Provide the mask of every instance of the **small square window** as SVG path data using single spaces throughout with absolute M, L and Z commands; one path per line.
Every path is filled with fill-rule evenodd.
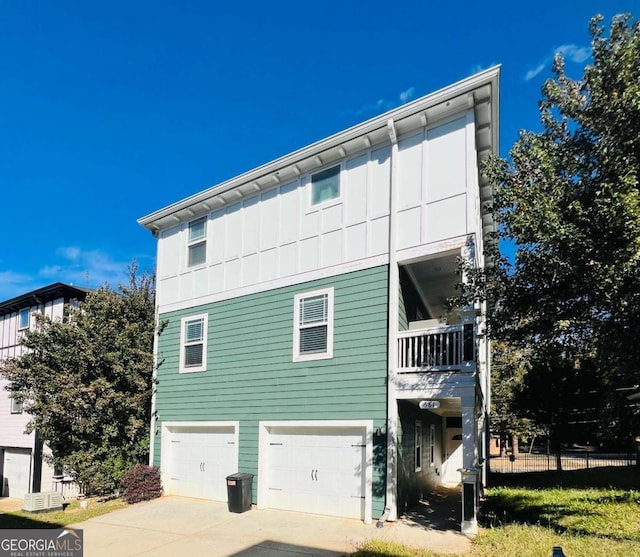
M 181 353 L 180 372 L 197 372 L 206 370 L 206 357 L 207 331 L 208 315 L 200 315 L 184 318 L 181 323 Z
M 293 361 L 300 361 L 331 358 L 333 354 L 333 288 L 296 295 L 294 299 L 294 344 Z
M 188 230 L 188 267 L 196 266 L 206 262 L 206 217 L 203 217 L 189 223 Z
M 25 329 L 29 327 L 30 321 L 30 310 L 28 309 L 24 309 L 19 311 L 19 324 L 18 328 L 21 329 Z
M 317 205 L 340 197 L 340 175 L 341 169 L 339 165 L 319 172 L 311 176 L 311 205 Z
M 23 402 L 18 400 L 13 396 L 11 398 L 11 413 L 14 414 L 21 414 L 23 411 Z

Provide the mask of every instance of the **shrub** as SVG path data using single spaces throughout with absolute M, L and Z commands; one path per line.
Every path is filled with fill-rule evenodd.
M 157 468 L 139 464 L 129 469 L 122 478 L 121 485 L 124 491 L 123 497 L 127 503 L 136 503 L 142 501 L 150 500 L 161 496 L 162 490 L 160 475 Z

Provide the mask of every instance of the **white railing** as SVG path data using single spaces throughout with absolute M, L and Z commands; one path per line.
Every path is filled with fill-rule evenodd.
M 398 371 L 473 371 L 475 367 L 475 349 L 474 328 L 473 324 L 459 324 L 427 329 L 403 331 L 398 333 Z

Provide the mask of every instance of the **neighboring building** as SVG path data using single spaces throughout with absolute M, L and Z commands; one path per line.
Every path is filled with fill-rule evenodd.
M 254 501 L 258 506 L 372 520 L 391 519 L 440 483 L 463 483 L 463 530 L 475 531 L 479 488 L 483 483 L 489 391 L 488 344 L 484 336 L 484 306 L 449 310 L 447 300 L 456 293 L 458 258 L 465 257 L 473 266 L 484 266 L 483 243 L 494 227 L 489 207 L 493 190 L 478 173 L 480 162 L 498 149 L 499 68 L 492 68 L 169 206 L 138 220 L 158 238 L 157 273 L 157 318 L 168 323 L 157 344 L 157 380 L 152 427 L 152 463 L 160 467 L 165 493 L 226 501 L 226 475 L 237 471 L 254 473 Z
M 23 411 L 22 405 L 12 398 L 11 393 L 5 389 L 8 381 L 0 378 L 0 495 L 21 498 L 28 493 L 54 490 L 58 488 L 54 479 L 54 471 L 42 458 L 42 453 L 49 451 L 35 431 L 26 435 L 25 430 L 31 416 Z M 64 305 L 84 299 L 88 290 L 60 283 L 55 283 L 0 303 L 0 361 L 20 356 L 24 349 L 20 342 L 24 332 L 35 325 L 34 313 L 41 313 L 54 320 L 64 318 Z

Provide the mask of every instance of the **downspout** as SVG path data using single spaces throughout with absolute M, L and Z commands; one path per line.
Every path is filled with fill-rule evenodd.
M 393 119 L 389 119 L 386 124 L 391 143 L 391 156 L 390 161 L 391 171 L 389 227 L 388 315 L 388 361 L 387 392 L 387 431 L 386 494 L 385 509 L 376 526 L 381 528 L 386 520 L 393 521 L 397 519 L 397 405 L 395 393 L 395 380 L 397 364 L 397 345 L 398 319 L 399 271 L 397 262 L 396 243 L 396 217 L 398 144 L 396 129 Z

